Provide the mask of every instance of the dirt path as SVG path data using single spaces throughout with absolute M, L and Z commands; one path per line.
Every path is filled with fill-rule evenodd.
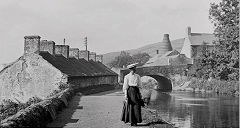
M 123 94 L 120 90 L 116 90 L 114 91 L 110 91 L 96 94 L 92 95 L 84 96 L 76 95 L 71 101 L 68 107 L 58 114 L 57 119 L 51 123 L 46 126 L 50 127 L 68 127 L 89 128 L 130 128 L 130 124 L 125 124 L 121 121 L 120 120 L 121 112 L 122 108 Z M 137 127 L 139 128 L 143 128 L 150 127 L 143 124 L 139 124 L 141 125 Z

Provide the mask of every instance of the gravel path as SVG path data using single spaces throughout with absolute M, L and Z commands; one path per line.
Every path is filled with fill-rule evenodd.
M 69 106 L 59 113 L 56 120 L 46 126 L 49 127 L 65 127 L 92 128 L 130 128 L 130 124 L 126 124 L 121 121 L 120 122 L 121 110 L 122 112 L 123 93 L 119 90 L 113 90 L 115 91 L 110 91 L 96 94 L 92 95 L 83 96 L 77 95 L 73 98 L 69 104 Z M 143 128 L 150 127 L 145 124 L 139 124 L 141 125 L 137 127 L 139 128 Z

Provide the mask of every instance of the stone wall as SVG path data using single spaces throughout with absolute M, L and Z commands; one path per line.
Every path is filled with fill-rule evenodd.
M 57 112 L 68 106 L 68 103 L 70 99 L 74 96 L 75 92 L 71 89 L 65 89 L 65 90 L 55 95 L 54 96 L 44 100 L 41 102 L 32 105 L 23 110 L 21 110 L 16 114 L 1 121 L 0 126 L 2 128 L 8 128 L 27 127 L 46 127 L 46 124 L 55 119 L 56 119 Z
M 40 56 L 40 55 L 32 53 L 33 54 L 25 54 L 16 61 L 1 71 L 0 72 L 0 98 L 3 99 L 9 99 L 25 103 L 29 98 L 36 96 L 42 99 L 49 95 L 52 91 L 57 90 L 60 83 L 66 83 L 67 81 L 67 77 Z
M 193 45 L 192 48 L 192 58 L 199 58 L 203 53 L 204 52 L 209 51 L 207 52 L 211 52 L 214 48 L 214 45 Z
M 94 77 L 70 77 L 68 82 L 72 85 L 73 85 L 74 90 L 75 89 L 87 87 L 91 86 L 104 85 L 113 85 L 113 86 L 118 84 L 118 76 L 98 76 Z

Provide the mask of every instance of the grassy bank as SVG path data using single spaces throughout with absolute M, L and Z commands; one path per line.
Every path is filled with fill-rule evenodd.
M 148 126 L 154 128 L 174 128 L 174 125 L 161 119 L 160 115 L 156 114 L 156 110 L 154 110 L 147 108 L 142 108 L 142 117 L 144 124 L 145 122 L 147 127 Z
M 42 101 L 43 100 L 37 97 L 31 97 L 33 98 L 29 98 L 27 102 L 25 103 L 16 102 L 11 100 L 12 99 L 3 100 L 0 105 L 0 121 L 6 119 L 6 118 L 11 116 L 14 115 L 21 110 L 22 110 L 30 106 L 30 105 L 38 103 Z M 59 87 L 59 90 L 55 90 L 51 93 L 49 95 L 47 98 L 51 97 L 55 95 L 69 87 L 69 86 L 70 85 L 66 84 L 61 83 Z
M 194 78 L 189 78 L 190 82 L 191 81 L 188 87 L 190 87 L 194 89 L 195 90 L 197 89 L 205 91 L 211 91 L 221 94 L 223 94 L 235 96 L 239 96 L 239 81 L 225 81 L 213 79 L 209 80 Z
M 0 126 L 2 128 L 7 128 L 26 127 L 45 127 L 45 126 L 48 122 L 53 120 L 57 118 L 56 117 L 57 113 L 63 109 L 64 107 L 68 106 L 68 103 L 72 96 L 75 94 L 73 90 L 68 88 L 59 93 L 38 103 L 35 103 L 31 105 L 26 108 L 19 111 L 15 114 L 1 121 Z
M 36 97 L 34 97 L 30 98 L 26 103 L 17 103 L 10 100 L 3 100 L 2 104 L 0 106 L 0 121 L 6 118 L 15 114 L 19 111 L 26 108 L 31 105 L 39 102 L 42 101 L 41 99 Z

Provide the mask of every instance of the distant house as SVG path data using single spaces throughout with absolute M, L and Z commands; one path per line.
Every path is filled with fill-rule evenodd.
M 214 48 L 215 44 L 213 43 L 216 38 L 214 35 L 215 34 L 203 33 L 191 33 L 191 27 L 187 27 L 186 32 L 186 34 L 182 49 L 180 53 L 186 55 L 186 57 L 191 58 L 198 58 L 201 53 L 204 45 L 205 46 L 207 50 L 212 50 Z
M 215 44 L 213 43 L 216 39 L 214 35 L 215 34 L 201 33 L 191 33 L 191 28 L 187 26 L 186 32 L 186 34 L 185 38 L 182 38 L 178 40 L 178 44 L 183 44 L 180 53 L 175 49 L 173 51 L 172 44 L 176 45 L 170 41 L 169 36 L 168 34 L 164 34 L 164 37 L 162 43 L 161 41 L 161 45 L 155 48 L 156 49 L 155 55 L 143 66 L 155 66 L 174 65 L 185 65 L 192 64 L 194 63 L 194 59 L 198 58 L 202 54 L 203 50 L 205 50 L 209 51 L 214 49 Z M 176 44 L 176 39 L 175 42 Z
M 78 48 L 71 48 L 67 45 L 55 45 L 55 42 L 46 40 L 40 41 L 40 36 L 26 36 L 24 44 L 24 54 L 18 59 L 4 68 L 4 69 L 0 71 L 0 99 L 9 99 L 16 100 L 22 102 L 26 102 L 30 97 L 36 96 L 41 98 L 45 98 L 55 90 L 59 90 L 59 86 L 63 84 L 71 84 L 74 88 L 79 89 L 86 87 L 92 86 L 105 85 L 116 85 L 118 81 L 118 75 L 112 71 L 100 62 L 93 59 L 89 60 L 88 56 L 89 51 L 82 51 L 80 52 Z M 91 58 L 96 58 L 94 53 Z
M 149 60 L 144 66 L 144 67 L 153 66 L 158 66 L 175 65 L 184 65 L 193 64 L 193 59 L 187 58 L 184 54 L 180 54 L 177 50 L 172 50 L 174 51 L 169 51 L 163 55 L 158 54 L 155 56 L 149 59 Z

